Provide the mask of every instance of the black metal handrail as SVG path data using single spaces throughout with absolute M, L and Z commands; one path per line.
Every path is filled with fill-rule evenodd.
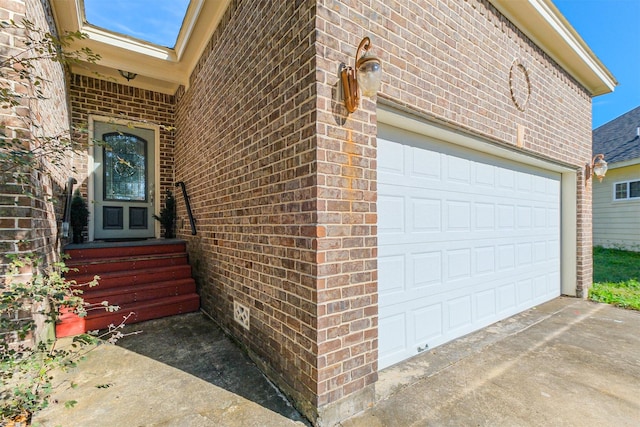
M 182 181 L 180 181 L 175 183 L 176 187 L 180 186 L 182 191 L 183 197 L 185 201 L 186 208 L 190 224 L 192 236 L 197 234 L 195 222 L 190 204 L 189 197 L 186 190 L 185 183 Z
M 62 235 L 65 239 L 69 237 L 69 231 L 71 211 L 71 206 L 73 194 L 73 188 L 74 184 L 77 184 L 77 180 L 73 177 L 69 177 L 67 182 L 66 191 L 62 228 Z

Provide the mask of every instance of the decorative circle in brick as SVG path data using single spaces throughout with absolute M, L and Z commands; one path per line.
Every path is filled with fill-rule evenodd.
M 519 110 L 524 112 L 529 101 L 531 93 L 531 86 L 528 72 L 524 65 L 519 60 L 515 60 L 511 66 L 509 74 L 509 85 L 511 97 L 514 104 Z

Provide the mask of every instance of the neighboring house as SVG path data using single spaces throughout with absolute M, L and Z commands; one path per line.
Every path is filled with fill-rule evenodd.
M 608 171 L 604 180 L 593 184 L 593 241 L 594 245 L 640 251 L 640 106 L 599 127 L 593 131 L 593 155 L 603 153 L 608 164 Z
M 89 37 L 75 47 L 87 46 L 103 56 L 99 64 L 78 64 L 52 77 L 54 111 L 39 116 L 43 121 L 88 126 L 91 138 L 108 139 L 127 134 L 129 154 L 148 165 L 131 194 L 146 203 L 144 209 L 109 197 L 103 148 L 97 146 L 75 159 L 75 178 L 92 203 L 88 240 L 159 238 L 159 225 L 146 216 L 158 212 L 164 191 L 183 181 L 188 189 L 198 231 L 192 236 L 183 197 L 178 195 L 178 237 L 186 240 L 204 311 L 217 320 L 242 345 L 265 372 L 316 425 L 330 425 L 373 403 L 378 370 L 563 294 L 584 297 L 592 281 L 591 182 L 584 177 L 584 166 L 591 161 L 591 97 L 612 91 L 616 81 L 549 0 L 403 0 L 392 2 L 193 0 L 175 50 L 151 45 L 89 25 L 77 1 L 54 1 L 16 0 L 2 3 L 4 16 L 18 20 L 23 15 L 42 26 L 54 20 L 58 30 L 83 30 Z M 358 43 L 368 35 L 384 70 L 377 98 L 362 97 L 358 111 L 346 112 L 338 74 L 342 63 L 353 66 Z M 5 209 L 15 221 L 4 224 L 6 248 L 20 252 L 18 232 L 36 209 L 11 210 L 20 196 L 14 191 Z M 31 248 L 55 252 L 61 219 L 51 211 L 44 229 L 27 237 Z M 47 191 L 57 198 L 67 176 L 62 175 Z

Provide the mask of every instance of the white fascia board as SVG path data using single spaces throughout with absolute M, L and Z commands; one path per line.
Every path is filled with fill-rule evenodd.
M 612 92 L 618 83 L 613 75 L 602 63 L 561 13 L 550 0 L 489 0 L 497 9 L 555 61 L 587 89 L 594 96 L 600 95 Z
M 179 33 L 175 45 L 175 50 L 178 60 L 182 59 L 184 52 L 188 45 L 188 43 L 196 26 L 204 4 L 204 0 L 192 0 L 189 4 Z
M 123 36 L 85 24 L 82 28 L 82 32 L 86 34 L 88 39 L 111 46 L 149 57 L 167 61 L 176 62 L 176 55 L 171 49 L 158 46 L 148 43 L 138 41 L 134 39 Z
M 200 59 L 211 39 L 231 2 L 231 0 L 200 0 L 197 2 L 191 1 L 194 3 L 193 13 L 190 7 L 187 13 L 184 24 L 176 44 L 176 51 L 178 60 L 184 63 L 189 73 L 194 69 Z
M 609 170 L 621 168 L 630 166 L 639 165 L 640 165 L 640 158 L 634 158 L 636 159 L 632 159 L 624 161 L 613 163 L 608 163 L 607 165 Z

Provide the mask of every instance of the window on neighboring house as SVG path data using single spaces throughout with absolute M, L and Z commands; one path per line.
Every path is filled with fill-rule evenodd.
M 640 180 L 636 181 L 631 181 L 615 183 L 614 186 L 614 200 L 622 200 L 640 198 Z

